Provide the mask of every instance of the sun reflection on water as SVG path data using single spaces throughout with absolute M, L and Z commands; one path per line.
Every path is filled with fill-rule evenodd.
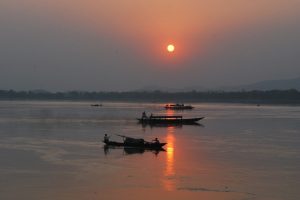
M 167 109 L 166 111 L 166 115 L 169 116 L 173 116 L 175 112 L 173 111 L 175 110 Z M 168 130 L 167 130 L 168 132 L 170 131 Z M 172 128 L 174 127 L 169 127 Z M 173 129 L 173 131 L 174 131 L 174 130 Z
M 163 185 L 165 189 L 169 191 L 173 191 L 175 188 L 175 184 L 174 179 L 173 179 L 175 174 L 174 163 L 174 141 L 175 143 L 174 131 L 175 127 L 168 127 L 167 130 L 167 135 L 166 140 L 167 144 L 166 151 L 167 149 L 166 163 L 166 167 L 164 172 L 165 180 L 163 181 Z

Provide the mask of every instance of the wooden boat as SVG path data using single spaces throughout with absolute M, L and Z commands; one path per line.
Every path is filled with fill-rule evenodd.
M 125 136 L 121 135 L 117 135 L 123 137 L 123 142 L 109 141 L 103 141 L 106 145 L 110 146 L 125 147 L 137 148 L 150 149 L 154 149 L 154 150 L 158 149 L 158 150 L 162 149 L 163 146 L 167 144 L 168 143 L 154 142 L 150 142 L 146 141 L 143 139 L 138 139 Z
M 151 115 L 153 116 L 147 117 L 138 118 L 139 123 L 146 124 L 194 124 L 198 121 L 203 119 L 205 117 L 193 118 L 184 118 L 181 116 L 155 116 Z
M 91 104 L 92 107 L 101 107 L 103 105 L 101 104 Z
M 194 107 L 190 105 L 178 104 L 167 104 L 166 106 L 165 104 L 165 109 L 181 110 L 188 109 L 193 109 Z

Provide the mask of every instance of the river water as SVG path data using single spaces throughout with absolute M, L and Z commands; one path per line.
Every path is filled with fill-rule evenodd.
M 73 200 L 126 199 L 130 200 L 177 199 L 243 200 L 247 199 L 268 200 L 299 200 L 300 193 L 300 107 L 290 106 L 279 106 L 235 104 L 193 104 L 196 109 L 183 111 L 166 111 L 163 104 L 155 103 L 130 103 L 100 102 L 104 105 L 100 107 L 89 106 L 94 102 L 3 101 L 0 104 L 0 199 L 7 200 Z M 109 135 L 111 140 L 122 141 L 118 134 L 151 140 L 157 137 L 162 142 L 166 142 L 165 151 L 157 152 L 118 148 L 105 148 L 101 141 L 105 133 Z M 136 121 L 143 111 L 155 114 L 183 115 L 185 117 L 206 117 L 197 125 L 169 126 L 143 126 Z

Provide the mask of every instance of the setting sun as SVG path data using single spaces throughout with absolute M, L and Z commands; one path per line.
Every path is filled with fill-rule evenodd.
M 173 52 L 175 50 L 175 46 L 173 44 L 169 44 L 167 47 L 167 51 L 169 52 Z

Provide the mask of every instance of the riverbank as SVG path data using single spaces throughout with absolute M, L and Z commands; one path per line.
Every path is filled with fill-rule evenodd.
M 162 102 L 160 103 L 169 102 L 184 102 L 193 103 L 191 102 L 200 103 L 241 103 L 261 105 L 262 104 L 277 104 L 300 105 L 300 91 L 291 89 L 292 90 L 282 90 L 260 91 L 235 91 L 231 92 L 219 91 L 212 91 L 200 92 L 196 91 L 184 92 L 172 92 L 153 91 L 149 92 L 143 91 L 119 92 L 94 92 L 78 91 L 58 92 L 36 91 L 24 91 L 4 90 L 0 90 L 0 100 L 57 100 L 80 101 L 108 101 L 131 102 Z

